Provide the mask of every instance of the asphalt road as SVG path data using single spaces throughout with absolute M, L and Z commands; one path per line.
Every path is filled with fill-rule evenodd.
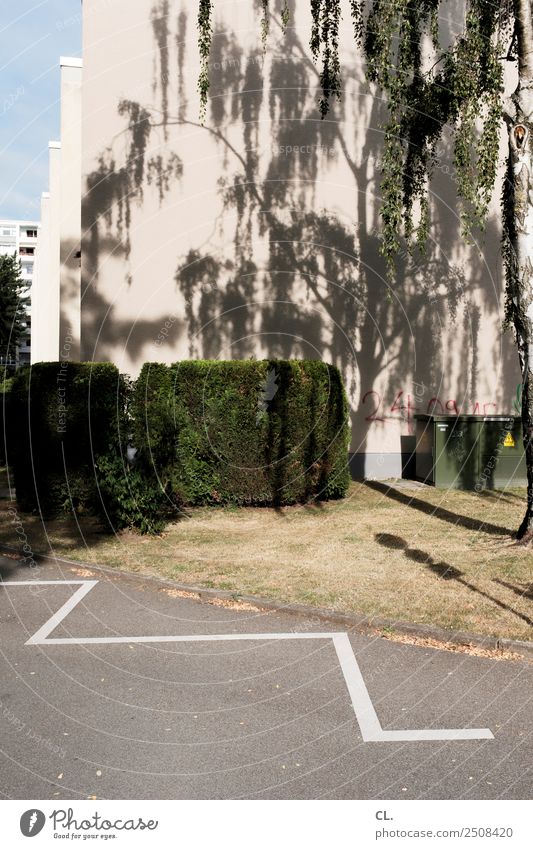
M 0 589 L 0 791 L 5 798 L 44 799 L 318 798 L 393 799 L 531 798 L 533 787 L 533 664 L 474 657 L 351 634 L 322 622 L 267 611 L 228 609 L 178 595 L 166 586 L 134 578 L 49 565 L 31 569 L 0 557 L 3 585 Z M 439 735 L 438 729 L 481 729 L 486 739 L 416 739 L 424 733 Z M 45 584 L 39 581 L 79 582 Z

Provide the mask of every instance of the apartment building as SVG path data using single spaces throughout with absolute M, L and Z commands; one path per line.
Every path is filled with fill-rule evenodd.
M 24 301 L 26 317 L 26 332 L 17 351 L 16 360 L 8 365 L 24 365 L 30 363 L 31 355 L 31 339 L 32 305 L 34 275 L 37 252 L 38 235 L 40 226 L 40 222 L 0 219 L 0 254 L 15 254 L 21 262 L 22 276 L 25 286 L 22 296 Z
M 60 85 L 61 101 L 60 140 L 49 141 L 49 183 L 41 198 L 41 227 L 38 240 L 39 256 L 36 272 L 33 336 L 31 362 L 56 361 L 61 358 L 79 360 L 81 289 L 80 267 L 81 259 L 81 95 L 82 63 L 80 58 L 60 57 Z
M 319 357 L 340 367 L 351 409 L 353 473 L 378 478 L 399 476 L 414 446 L 414 417 L 417 412 L 509 413 L 521 381 L 512 336 L 502 332 L 504 284 L 500 258 L 499 189 L 495 191 L 485 235 L 474 233 L 470 244 L 462 236 L 457 211 L 453 164 L 446 143 L 439 150 L 431 191 L 431 231 L 426 255 L 399 257 L 396 280 L 388 280 L 380 246 L 380 165 L 384 104 L 367 81 L 349 22 L 344 23 L 338 35 L 344 76 L 342 97 L 322 122 L 318 110 L 318 79 L 309 47 L 310 17 L 308 0 L 290 0 L 291 25 L 284 36 L 279 25 L 272 25 L 265 54 L 262 49 L 257 5 L 245 0 L 216 5 L 209 71 L 211 82 L 206 120 L 200 120 L 197 14 L 185 0 L 113 0 L 103 12 L 100 0 L 85 0 L 83 7 L 83 61 L 61 60 L 61 139 L 50 147 L 50 187 L 43 199 L 42 268 L 47 283 L 36 291 L 43 299 L 32 359 L 110 360 L 134 377 L 144 362 L 202 358 Z M 440 23 L 453 31 L 453 17 Z M 502 135 L 502 169 L 506 142 Z

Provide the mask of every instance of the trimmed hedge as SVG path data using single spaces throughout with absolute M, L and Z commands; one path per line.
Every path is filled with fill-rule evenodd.
M 346 493 L 350 481 L 347 460 L 349 437 L 347 401 L 338 368 L 318 361 L 266 360 L 262 361 L 187 361 L 168 366 L 156 363 L 145 364 L 136 383 L 132 405 L 133 441 L 137 449 L 136 464 L 146 479 L 156 480 L 173 507 L 204 504 L 283 505 L 314 499 L 339 498 Z
M 319 361 L 186 361 L 170 366 L 146 363 L 134 386 L 109 363 L 42 363 L 17 371 L 10 394 L 8 447 L 20 509 L 39 512 L 43 517 L 88 510 L 102 517 L 113 528 L 134 527 L 147 534 L 159 531 L 183 506 L 204 504 L 281 505 L 309 500 L 343 497 L 349 484 L 347 457 L 349 439 L 347 401 L 338 369 Z M 127 460 L 127 446 L 136 447 L 135 461 Z
M 126 383 L 114 365 L 107 363 L 52 362 L 39 364 L 16 371 L 11 391 L 11 417 L 17 428 L 13 446 L 9 446 L 9 458 L 12 462 L 18 503 L 23 510 L 37 510 L 44 516 L 55 515 L 63 511 L 90 509 L 105 513 L 101 501 L 96 470 L 101 458 L 120 458 L 121 443 L 127 435 L 125 412 Z

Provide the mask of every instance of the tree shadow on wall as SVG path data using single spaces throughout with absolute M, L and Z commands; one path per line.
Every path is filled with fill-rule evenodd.
M 159 0 L 150 11 L 156 61 L 152 85 L 154 104 L 142 104 L 123 99 L 116 108 L 124 119 L 125 158 L 116 157 L 112 141 L 88 179 L 85 221 L 88 281 L 84 294 L 87 315 L 100 316 L 107 308 L 98 290 L 98 269 L 105 238 L 112 252 L 121 253 L 127 266 L 131 245 L 132 218 L 149 190 L 157 192 L 161 205 L 186 168 L 189 140 L 178 129 L 185 126 L 210 135 L 220 152 L 219 210 L 213 214 L 215 228 L 222 227 L 232 251 L 224 250 L 212 238 L 205 244 L 191 244 L 174 259 L 177 312 L 183 314 L 189 357 L 320 357 L 340 367 L 352 405 L 353 448 L 364 453 L 370 426 L 386 432 L 391 417 L 409 418 L 412 413 L 400 399 L 393 415 L 384 398 L 393 398 L 411 380 L 427 388 L 451 366 L 452 351 L 442 354 L 442 342 L 449 317 L 461 328 L 465 348 L 462 393 L 477 391 L 480 308 L 469 301 L 460 262 L 454 263 L 462 239 L 447 210 L 454 185 L 442 188 L 439 202 L 432 202 L 434 240 L 426 256 L 400 254 L 394 286 L 389 286 L 380 247 L 378 210 L 381 128 L 386 116 L 382 101 L 374 96 L 356 66 L 345 73 L 344 95 L 322 122 L 318 110 L 318 74 L 294 27 L 278 40 L 280 0 L 274 4 L 267 62 L 258 48 L 244 51 L 232 30 L 215 28 L 211 58 L 210 112 L 204 128 L 190 112 L 185 71 L 189 50 L 196 50 L 196 25 L 177 4 Z M 348 221 L 337 212 L 334 194 L 326 210 L 318 207 L 317 184 L 328 179 L 353 200 L 354 216 Z M 498 310 L 486 284 L 482 262 L 469 275 L 468 291 L 480 290 L 484 310 Z M 154 326 L 138 330 L 136 348 L 149 350 Z M 161 155 L 150 154 L 150 139 L 158 129 L 166 139 Z M 101 343 L 111 352 L 116 343 L 110 323 Z M 351 185 L 334 183 L 339 174 L 351 174 Z M 268 121 L 271 129 L 267 140 L 259 130 Z M 423 413 L 432 392 L 421 400 Z

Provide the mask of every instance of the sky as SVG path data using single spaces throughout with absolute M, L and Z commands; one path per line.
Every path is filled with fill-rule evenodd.
M 81 0 L 4 0 L 0 22 L 0 217 L 27 220 L 39 220 L 41 192 L 48 190 L 48 141 L 59 139 L 60 113 L 60 79 L 59 62 L 60 56 L 81 57 Z

